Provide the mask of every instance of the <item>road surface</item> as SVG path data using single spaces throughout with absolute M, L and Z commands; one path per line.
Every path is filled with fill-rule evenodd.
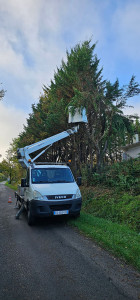
M 101 300 L 115 300 L 138 299 L 140 274 L 134 269 L 126 265 L 99 247 L 89 239 L 80 234 L 74 229 L 68 226 L 63 219 L 49 220 L 39 220 L 37 224 L 32 227 L 28 226 L 27 221 L 26 214 L 22 214 L 19 220 L 14 219 L 17 212 L 15 205 L 14 192 L 3 185 L 5 184 L 0 184 L 0 265 L 0 300 L 39 300 L 90 300 L 94 299 Z M 10 195 L 12 199 L 12 204 L 7 203 Z

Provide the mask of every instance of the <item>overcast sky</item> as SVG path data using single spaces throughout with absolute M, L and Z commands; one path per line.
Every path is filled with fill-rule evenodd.
M 95 51 L 100 59 L 100 65 L 103 66 L 103 72 L 104 78 L 113 82 L 118 78 L 121 86 L 127 84 L 134 73 L 136 79 L 140 84 L 140 0 L 53 0 L 0 0 L 0 83 L 3 83 L 0 87 L 7 91 L 4 98 L 0 103 L 0 151 L 3 159 L 6 151 L 9 147 L 11 141 L 21 132 L 31 110 L 31 104 L 37 103 L 44 84 L 49 85 L 51 79 L 53 79 L 54 72 L 61 64 L 61 60 L 66 58 L 66 50 L 69 50 L 77 44 L 91 38 L 93 43 L 98 42 Z M 131 113 L 137 113 L 140 117 L 140 96 L 127 102 L 135 107 L 128 110 Z

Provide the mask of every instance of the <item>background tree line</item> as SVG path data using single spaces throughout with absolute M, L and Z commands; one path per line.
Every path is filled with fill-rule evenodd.
M 108 80 L 103 78 L 103 70 L 100 66 L 100 61 L 95 53 L 96 44 L 91 45 L 91 41 L 89 40 L 75 46 L 71 51 L 66 53 L 66 61 L 62 60 L 61 66 L 54 72 L 54 77 L 49 86 L 43 86 L 43 92 L 39 99 L 38 103 L 32 105 L 32 111 L 27 120 L 27 124 L 22 132 L 17 139 L 14 139 L 11 147 L 14 158 L 15 150 L 19 147 L 23 147 L 68 129 L 71 126 L 68 123 L 68 107 L 72 106 L 72 114 L 76 108 L 84 107 L 86 108 L 88 123 L 81 125 L 78 133 L 53 145 L 39 160 L 44 161 L 60 161 L 67 162 L 70 158 L 73 171 L 77 174 L 82 172 L 82 168 L 87 167 L 91 170 L 96 167 L 96 172 L 101 172 L 102 167 L 109 162 L 121 159 L 119 147 L 131 141 L 137 127 L 139 129 L 139 120 L 135 126 L 131 120 L 135 117 L 124 115 L 123 109 L 127 106 L 127 100 L 135 95 L 139 95 L 140 91 L 139 85 L 136 81 L 133 75 L 128 84 L 120 88 L 118 78 L 113 84 Z

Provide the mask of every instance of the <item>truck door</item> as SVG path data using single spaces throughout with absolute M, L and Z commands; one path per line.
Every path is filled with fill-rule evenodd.
M 26 182 L 25 195 L 25 199 L 26 203 L 28 201 L 30 201 L 30 193 L 31 195 L 30 186 L 30 170 L 28 167 L 26 175 Z

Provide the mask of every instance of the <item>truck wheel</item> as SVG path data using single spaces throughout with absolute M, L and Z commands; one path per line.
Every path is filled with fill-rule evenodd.
M 76 219 L 80 217 L 80 212 L 72 216 L 74 218 L 72 219 Z
M 33 226 L 35 222 L 35 218 L 32 214 L 30 208 L 29 208 L 27 212 L 27 215 L 28 225 L 32 226 L 32 224 Z

